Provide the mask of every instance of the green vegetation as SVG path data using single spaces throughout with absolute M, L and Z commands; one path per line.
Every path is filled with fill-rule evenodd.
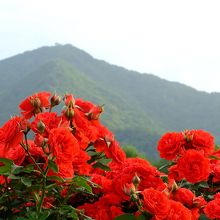
M 194 128 L 206 129 L 216 135 L 218 144 L 220 141 L 220 135 L 218 135 L 220 130 L 220 93 L 214 93 L 210 94 L 201 92 L 181 84 L 167 81 L 149 74 L 142 74 L 119 67 L 94 58 L 88 54 L 70 45 L 59 45 L 51 47 L 44 47 L 31 51 L 0 61 L 0 101 L 1 105 L 0 120 L 1 125 L 11 115 L 15 114 L 19 111 L 16 107 L 19 102 L 28 95 L 35 92 L 44 90 L 61 93 L 68 92 L 75 94 L 75 97 L 81 97 L 100 105 L 105 103 L 105 112 L 102 116 L 103 123 L 116 134 L 116 138 L 124 145 L 129 144 L 138 148 L 140 152 L 146 153 L 147 158 L 157 158 L 156 145 L 161 134 L 168 130 L 180 130 Z

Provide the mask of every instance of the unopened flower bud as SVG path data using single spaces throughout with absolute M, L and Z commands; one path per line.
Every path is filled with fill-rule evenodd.
M 63 99 L 65 103 L 66 106 L 68 106 L 68 108 L 73 108 L 75 104 L 75 100 L 72 94 L 66 94 Z
M 41 147 L 45 145 L 47 141 L 48 140 L 41 135 L 40 134 L 36 134 L 34 139 L 34 143 L 38 146 L 42 146 Z
M 174 180 L 172 187 L 171 188 L 171 192 L 174 192 L 178 190 L 179 188 L 176 182 Z
M 141 180 L 140 179 L 137 175 L 136 173 L 132 180 L 133 183 L 136 188 L 137 188 Z
M 186 130 L 183 132 L 184 138 L 188 144 L 190 142 L 193 140 L 193 134 L 188 130 Z
M 32 106 L 36 109 L 40 108 L 41 106 L 41 102 L 39 98 L 37 97 L 33 98 L 32 98 L 30 102 L 31 102 Z
M 61 97 L 55 94 L 51 97 L 50 101 L 51 105 L 51 106 L 55 106 L 60 104 L 61 100 Z
M 131 201 L 136 202 L 138 199 L 138 195 L 135 193 L 131 194 L 130 197 Z
M 30 126 L 29 122 L 25 119 L 23 119 L 21 120 L 19 126 L 20 124 L 20 130 L 25 133 L 27 134 L 30 130 Z
M 42 134 L 45 130 L 46 127 L 44 123 L 40 120 L 39 120 L 37 124 L 37 127 L 38 131 Z
M 66 113 L 65 111 L 65 116 L 66 116 L 68 120 L 72 120 L 72 119 L 74 115 L 74 110 L 71 108 L 67 108 Z
M 99 119 L 100 115 L 104 110 L 104 105 L 100 106 L 94 106 L 87 114 L 87 115 L 90 121 L 91 120 L 95 120 Z
M 131 187 L 130 190 L 130 195 L 136 194 L 135 193 L 136 191 L 134 187 Z

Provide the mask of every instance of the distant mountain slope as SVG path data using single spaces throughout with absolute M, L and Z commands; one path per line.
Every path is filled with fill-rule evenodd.
M 51 47 L 44 47 L 31 51 L 0 61 L 0 102 L 1 106 L 0 119 L 1 124 L 11 115 L 17 113 L 17 106 L 20 101 L 28 95 L 38 91 L 44 90 L 55 91 L 61 94 L 68 92 L 74 93 L 76 97 L 81 97 L 99 104 L 105 104 L 105 112 L 102 116 L 102 120 L 109 128 L 115 132 L 118 139 L 124 144 L 131 144 L 136 146 L 143 151 L 147 151 L 147 154 L 156 157 L 156 153 L 155 149 L 157 141 L 160 135 L 167 130 L 181 130 L 189 128 L 201 128 L 213 132 L 216 136 L 218 142 L 220 142 L 220 93 L 209 94 L 204 92 L 200 92 L 194 89 L 179 83 L 170 82 L 149 74 L 142 74 L 122 68 L 94 58 L 85 52 L 70 45 L 59 45 Z

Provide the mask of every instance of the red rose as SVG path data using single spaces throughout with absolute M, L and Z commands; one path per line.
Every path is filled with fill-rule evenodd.
M 203 196 L 197 196 L 199 197 L 194 197 L 193 202 L 193 204 L 194 206 L 199 208 L 203 208 L 207 203 Z
M 178 202 L 171 200 L 170 201 L 170 208 L 168 214 L 166 218 L 166 220 L 190 220 L 192 219 L 192 215 L 189 209 L 187 209 L 184 205 L 179 202 Z
M 187 150 L 185 154 L 180 158 L 177 164 L 177 166 L 180 177 L 185 178 L 186 178 L 186 180 L 192 183 L 196 183 L 202 181 L 206 181 L 208 178 L 210 171 L 210 164 L 209 159 L 205 157 L 202 153 L 195 150 Z
M 25 158 L 25 152 L 21 145 L 13 146 L 15 147 L 5 148 L 5 146 L 0 144 L 0 158 L 5 158 L 13 160 L 16 165 L 21 165 Z
M 156 219 L 166 219 L 166 217 L 169 211 L 169 200 L 165 194 L 152 188 L 148 188 L 150 189 L 146 189 L 142 192 L 143 200 L 143 209 L 150 213 L 156 217 Z
M 127 158 L 122 164 L 118 164 L 118 166 L 114 163 L 110 163 L 110 167 L 112 170 L 112 172 L 107 174 L 106 176 L 111 179 L 113 179 L 113 185 L 118 186 L 113 189 L 118 195 L 125 196 L 125 194 L 124 190 L 126 185 L 130 186 L 135 175 L 137 175 L 140 179 L 140 183 L 138 187 L 138 190 L 143 190 L 151 187 L 160 191 L 161 191 L 166 188 L 166 186 L 163 182 L 160 177 L 160 174 L 155 167 L 151 166 L 146 160 L 139 158 Z
M 65 94 L 64 99 L 65 105 L 69 107 L 74 107 L 75 103 L 75 100 L 72 94 Z
M 31 129 L 36 133 L 42 133 L 40 134 L 47 138 L 51 129 L 59 127 L 62 121 L 61 117 L 60 116 L 59 118 L 55 112 L 44 112 L 46 113 L 41 113 L 37 114 L 34 120 L 31 124 Z M 43 132 L 39 131 L 38 125 L 40 120 L 44 125 L 45 127 Z
M 159 141 L 157 148 L 160 154 L 160 157 L 168 160 L 172 160 L 176 158 L 181 151 L 183 149 L 180 149 L 184 146 L 185 142 L 184 137 L 182 133 L 173 132 L 169 132 L 164 135 L 163 135 Z
M 220 219 L 220 199 L 215 199 L 209 202 L 208 203 L 205 207 L 204 210 L 204 212 L 209 219 Z
M 179 176 L 178 169 L 177 165 L 176 164 L 168 168 L 169 173 L 168 174 L 169 178 L 172 179 L 173 179 L 177 181 L 181 181 L 182 178 Z
M 188 207 L 192 207 L 193 205 L 193 200 L 195 196 L 191 191 L 185 188 L 179 188 L 178 190 L 173 192 L 172 199 L 180 202 L 184 205 Z
M 0 128 L 0 144 L 4 145 L 7 148 L 11 148 L 15 147 L 19 144 L 20 144 L 23 138 L 23 133 L 21 129 L 21 122 L 24 120 L 20 117 L 13 117 Z
M 213 174 L 213 178 L 212 181 L 215 182 L 219 182 L 220 180 L 220 160 L 216 159 L 211 159 L 210 161 L 211 165 L 210 165 L 212 176 Z M 219 158 L 220 158 L 220 150 L 215 151 L 212 155 L 213 156 Z
M 94 107 L 96 106 L 92 103 L 87 101 L 85 101 L 79 98 L 77 98 L 75 102 L 76 105 L 82 112 L 87 113 Z
M 121 163 L 125 161 L 126 157 L 125 153 L 122 149 L 117 141 L 114 141 L 110 144 L 109 149 L 109 150 L 105 152 L 107 157 L 110 158 L 114 159 L 112 160 L 118 163 Z
M 92 166 L 86 162 L 91 158 L 87 153 L 88 152 L 86 152 L 82 150 L 80 150 L 78 155 L 75 156 L 72 162 L 73 167 L 77 174 L 82 175 L 87 175 L 91 172 L 92 168 Z
M 192 216 L 191 220 L 197 220 L 201 217 L 200 216 L 199 208 L 195 208 L 191 209 L 191 211 Z
M 48 143 L 50 147 L 52 154 L 56 157 L 55 161 L 57 164 L 59 168 L 59 174 L 62 174 L 63 177 L 72 177 L 73 175 L 73 167 L 72 163 L 74 159 L 78 154 L 79 152 L 79 148 L 78 143 L 76 139 L 72 134 L 68 128 L 60 127 L 61 128 L 56 128 L 51 130 L 49 136 Z M 71 174 L 70 176 L 66 176 L 67 174 Z
M 83 149 L 87 148 L 89 143 L 91 142 L 95 142 L 97 140 L 98 136 L 98 129 L 94 126 L 91 123 L 82 111 L 76 108 L 74 109 L 75 113 L 73 119 L 73 123 L 76 130 L 75 134 L 74 134 L 77 139 L 79 143 L 81 148 Z
M 23 101 L 21 102 L 19 106 L 22 111 L 21 114 L 27 119 L 31 118 L 34 115 L 43 111 L 43 108 L 49 108 L 50 104 L 49 98 L 51 94 L 48 92 L 40 92 L 35 94 L 34 94 L 31 96 L 30 96 Z
M 203 130 L 193 130 L 189 131 L 186 131 L 185 133 L 185 137 L 188 141 L 188 146 L 186 147 L 191 148 L 199 151 L 203 151 L 205 155 L 206 156 L 207 156 L 211 155 L 214 151 L 215 144 L 214 141 L 214 137 L 209 133 Z

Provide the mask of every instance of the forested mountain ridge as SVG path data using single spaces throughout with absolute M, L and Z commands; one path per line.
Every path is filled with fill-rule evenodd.
M 38 91 L 45 90 L 62 94 L 66 92 L 71 92 L 77 97 L 81 97 L 87 100 L 91 100 L 97 104 L 105 104 L 105 111 L 102 116 L 102 120 L 111 130 L 115 132 L 117 138 L 124 144 L 134 145 L 142 151 L 146 151 L 148 155 L 156 156 L 155 149 L 158 138 L 164 132 L 170 130 L 180 130 L 194 128 L 198 128 L 207 130 L 213 133 L 216 137 L 217 144 L 220 142 L 220 94 L 201 92 L 182 84 L 168 81 L 150 74 L 143 74 L 110 64 L 104 61 L 95 59 L 90 55 L 83 51 L 71 45 L 58 45 L 50 47 L 44 47 L 8 58 L 0 61 L 0 102 L 1 106 L 0 119 L 1 125 L 5 122 L 9 116 L 18 113 L 17 107 L 19 102 L 27 96 Z

